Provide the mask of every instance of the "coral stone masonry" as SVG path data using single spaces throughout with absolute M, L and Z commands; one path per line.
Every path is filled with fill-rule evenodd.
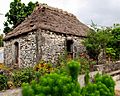
M 52 62 L 54 66 L 56 66 L 58 59 L 60 55 L 65 53 L 66 50 L 71 56 L 73 58 L 77 56 L 77 54 L 84 52 L 85 50 L 84 46 L 82 45 L 82 41 L 85 37 L 86 39 L 86 35 L 89 30 L 89 28 L 78 20 L 74 15 L 61 10 L 61 9 L 54 8 L 43 4 L 39 4 L 35 9 L 32 14 L 25 19 L 22 23 L 15 28 L 12 32 L 8 33 L 4 39 L 4 64 L 10 67 L 17 67 L 21 68 L 26 67 L 31 67 L 41 60 L 43 60 L 47 62 Z

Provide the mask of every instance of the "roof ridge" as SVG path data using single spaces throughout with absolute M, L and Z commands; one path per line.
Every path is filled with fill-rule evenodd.
M 76 19 L 76 16 L 71 13 L 70 13 L 59 8 L 52 7 L 47 5 L 48 4 L 43 3 L 39 3 L 36 8 L 35 8 L 33 12 L 39 10 L 37 9 L 41 8 L 39 9 L 44 8 L 54 11 L 61 13 L 65 15 L 67 15 L 71 17 L 75 17 Z

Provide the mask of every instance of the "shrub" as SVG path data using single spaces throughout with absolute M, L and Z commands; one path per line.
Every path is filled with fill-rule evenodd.
M 68 65 L 69 73 L 71 76 L 73 80 L 77 81 L 77 80 L 79 73 L 80 67 L 80 63 L 76 61 L 72 60 L 70 61 L 69 61 L 67 65 Z
M 115 95 L 114 90 L 115 82 L 114 84 L 113 78 L 107 75 L 103 75 L 97 74 L 94 79 L 94 82 L 90 83 L 89 80 L 89 73 L 87 70 L 86 75 L 86 86 L 81 89 L 80 90 L 80 86 L 77 80 L 78 75 L 79 73 L 80 67 L 80 63 L 76 61 L 72 60 L 67 63 L 67 67 L 69 71 L 69 74 L 67 74 L 66 68 L 65 66 L 59 69 L 54 72 L 52 72 L 49 74 L 47 74 L 41 75 L 40 79 L 38 81 L 34 80 L 29 84 L 30 83 L 23 83 L 22 88 L 23 89 L 22 92 L 23 96 L 113 96 Z
M 13 72 L 12 76 L 13 80 L 14 83 L 16 87 L 20 87 L 23 82 L 29 83 L 36 78 L 35 71 L 31 68 L 24 68 L 26 69 L 22 69 L 18 71 L 18 70 Z
M 103 75 L 97 74 L 95 77 L 95 83 L 99 83 L 100 82 L 104 84 L 110 91 L 113 95 L 111 96 L 114 96 L 114 91 L 115 83 L 111 76 L 105 74 Z
M 24 83 L 23 86 L 23 92 L 22 90 L 23 96 L 81 96 L 80 93 L 80 87 L 78 82 L 74 83 L 73 82 L 71 77 L 61 74 L 53 73 L 49 73 L 51 74 L 46 74 L 45 76 L 41 77 L 39 83 L 35 82 L 37 81 L 32 81 L 31 85 Z M 33 94 L 35 95 L 30 95 Z
M 7 80 L 8 82 L 7 76 L 6 76 L 2 74 L 0 74 L 0 90 L 3 90 L 7 88 Z
M 98 90 L 97 89 L 97 85 L 95 84 L 89 83 L 88 85 L 82 88 L 81 92 L 82 96 L 100 96 L 100 94 Z M 102 96 L 104 96 L 103 94 Z
M 85 74 L 84 81 L 85 81 L 85 85 L 87 85 L 88 84 L 90 79 L 89 72 L 88 70 Z
M 89 71 L 89 63 L 88 59 L 84 57 L 80 57 L 79 60 L 79 61 L 81 65 L 80 75 L 81 74 L 85 74 L 88 69 Z
M 107 75 L 103 75 L 97 74 L 95 77 L 95 82 L 93 83 L 88 83 L 88 85 L 81 89 L 83 90 L 81 92 L 82 96 L 114 96 L 115 95 L 114 90 L 115 83 L 114 82 L 111 76 Z

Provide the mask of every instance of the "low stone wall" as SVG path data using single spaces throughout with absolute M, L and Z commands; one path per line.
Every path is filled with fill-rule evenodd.
M 98 71 L 102 71 L 104 73 L 108 73 L 113 71 L 120 70 L 120 62 L 115 62 L 117 63 L 110 64 L 106 64 L 96 65 L 94 66 L 94 70 Z

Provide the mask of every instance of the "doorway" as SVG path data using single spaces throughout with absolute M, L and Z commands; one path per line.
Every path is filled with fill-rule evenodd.
M 66 44 L 67 42 L 66 46 L 67 44 L 67 52 L 68 56 L 67 54 L 68 59 L 72 59 L 73 57 L 73 40 L 67 40 Z
M 18 63 L 19 61 L 19 43 L 17 42 L 14 43 L 15 47 L 15 63 Z

